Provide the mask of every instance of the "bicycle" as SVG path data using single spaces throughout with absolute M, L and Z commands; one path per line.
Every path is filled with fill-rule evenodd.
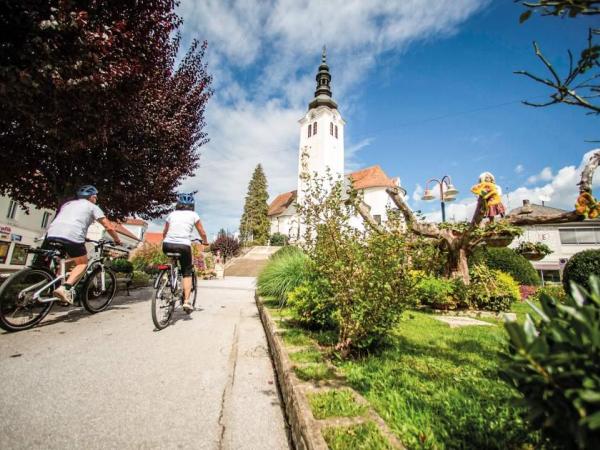
M 59 299 L 53 295 L 53 292 L 67 276 L 66 267 L 66 254 L 62 244 L 55 242 L 48 242 L 49 249 L 29 249 L 29 253 L 37 254 L 43 260 L 42 265 L 37 261 L 33 264 L 11 275 L 0 288 L 0 328 L 10 332 L 29 329 L 41 322 L 50 311 L 54 303 Z M 95 244 L 95 255 L 90 260 L 85 274 L 73 288 L 76 289 L 75 306 L 82 306 L 90 313 L 94 314 L 105 310 L 110 306 L 116 291 L 116 277 L 113 271 L 104 264 L 107 258 L 104 253 L 105 249 L 123 250 L 117 247 L 110 247 L 113 241 L 103 240 L 85 240 Z
M 178 262 L 180 255 L 179 253 L 165 253 L 171 260 L 169 264 L 163 264 L 158 266 L 159 272 L 154 284 L 155 294 L 152 300 L 152 319 L 157 329 L 162 330 L 168 326 L 175 310 L 183 306 L 183 300 L 182 277 L 179 271 L 179 266 Z M 192 274 L 192 289 L 190 299 L 191 305 L 195 308 L 197 293 L 197 279 L 195 271 Z

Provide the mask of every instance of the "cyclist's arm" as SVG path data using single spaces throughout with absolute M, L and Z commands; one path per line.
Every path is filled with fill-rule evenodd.
M 206 234 L 201 222 L 199 221 L 198 220 L 195 224 L 196 229 L 198 232 L 201 238 L 203 243 L 206 244 L 208 243 Z
M 166 222 L 163 230 L 163 239 L 165 239 L 167 235 L 169 228 L 169 222 Z
M 118 245 L 122 245 L 122 242 L 112 223 L 105 217 L 102 217 L 98 219 L 98 221 L 106 230 L 111 237 L 112 237 L 114 242 Z

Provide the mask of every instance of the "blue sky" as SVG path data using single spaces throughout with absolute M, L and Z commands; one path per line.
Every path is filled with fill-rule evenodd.
M 512 208 L 525 198 L 567 208 L 572 202 L 576 191 L 577 171 L 584 154 L 599 145 L 584 140 L 600 140 L 600 117 L 586 115 L 583 109 L 561 105 L 541 109 L 523 106 L 520 99 L 543 101 L 548 91 L 534 82 L 512 72 L 523 68 L 545 76 L 545 70 L 534 56 L 531 44 L 535 39 L 560 71 L 566 70 L 568 48 L 581 49 L 592 19 L 565 20 L 535 16 L 521 26 L 517 20 L 523 8 L 508 0 L 461 0 L 347 1 L 285 0 L 257 1 L 183 0 L 179 10 L 184 20 L 183 41 L 185 46 L 193 38 L 209 41 L 208 68 L 214 76 L 215 93 L 205 114 L 210 143 L 201 149 L 201 165 L 195 176 L 185 181 L 181 189 L 198 189 L 198 209 L 210 236 L 220 228 L 237 229 L 248 182 L 256 163 L 264 166 L 271 196 L 296 188 L 298 123 L 314 93 L 314 80 L 322 45 L 327 44 L 334 96 L 346 123 L 346 165 L 349 170 L 379 163 L 389 176 L 399 176 L 414 208 L 429 212 L 435 221 L 439 206 L 417 200 L 425 179 L 450 174 L 461 193 L 459 200 L 449 208 L 449 216 L 460 220 L 469 214 L 474 202 L 468 190 L 482 171 L 493 171 Z

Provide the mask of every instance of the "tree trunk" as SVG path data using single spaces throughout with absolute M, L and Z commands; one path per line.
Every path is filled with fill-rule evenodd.
M 470 279 L 468 265 L 468 253 L 465 248 L 453 246 L 448 246 L 448 263 L 447 268 L 449 277 L 461 279 L 466 286 L 470 283 Z

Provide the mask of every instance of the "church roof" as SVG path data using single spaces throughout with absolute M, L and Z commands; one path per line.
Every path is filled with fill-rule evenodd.
M 337 109 L 337 103 L 333 100 L 331 88 L 330 84 L 331 80 L 331 76 L 329 72 L 329 67 L 326 62 L 326 48 L 323 46 L 322 61 L 316 76 L 317 88 L 316 86 L 315 96 L 309 104 L 309 110 L 322 106 L 326 106 L 333 109 Z
M 353 172 L 347 175 L 352 181 L 354 189 L 363 189 L 375 187 L 398 187 L 397 183 L 392 179 L 388 177 L 379 165 L 375 165 L 370 167 Z
M 268 216 L 278 215 L 282 213 L 296 200 L 297 192 L 296 190 L 284 193 L 277 196 L 270 205 L 268 211 Z

